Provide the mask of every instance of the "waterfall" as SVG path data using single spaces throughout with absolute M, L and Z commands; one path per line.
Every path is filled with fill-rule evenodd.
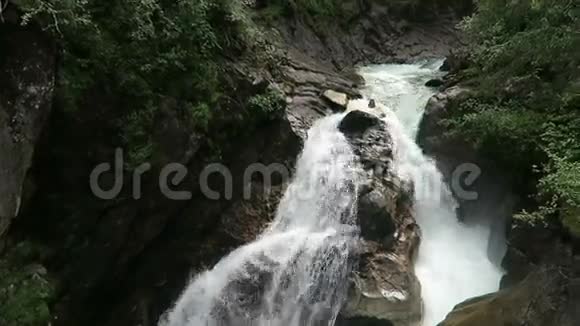
M 275 220 L 255 241 L 236 250 L 223 259 L 211 270 L 202 273 L 191 281 L 174 306 L 162 318 L 160 326 L 252 325 L 269 326 L 333 325 L 346 298 L 346 289 L 353 259 L 349 257 L 358 235 L 356 224 L 356 197 L 358 186 L 358 169 L 355 156 L 345 138 L 336 127 L 344 115 L 334 115 L 320 120 L 310 129 L 303 151 L 298 159 L 295 175 L 279 205 Z
M 281 326 L 333 326 L 346 299 L 348 280 L 355 260 L 352 254 L 358 240 L 359 229 L 356 225 L 356 206 L 360 172 L 355 155 L 346 139 L 337 127 L 344 114 L 337 114 L 320 120 L 310 129 L 302 153 L 298 159 L 295 174 L 280 203 L 274 220 L 255 241 L 239 248 L 221 260 L 213 269 L 204 272 L 193 278 L 175 304 L 161 319 L 160 326 L 197 326 L 232 325 Z M 414 207 L 416 219 L 422 230 L 422 241 L 415 268 L 416 273 L 421 283 L 424 306 L 423 326 L 435 326 L 459 303 L 467 299 L 498 290 L 502 271 L 487 258 L 491 235 L 490 226 L 461 224 L 456 215 L 456 201 L 444 182 L 435 162 L 424 154 L 414 141 L 426 102 L 434 92 L 423 85 L 427 80 L 438 75 L 439 61 L 420 64 L 384 65 L 361 68 L 361 73 L 367 81 L 364 91 L 365 96 L 376 100 L 393 139 L 395 173 L 403 180 L 412 181 L 414 185 Z M 366 100 L 353 101 L 352 105 L 368 109 Z
M 488 251 L 490 235 L 490 226 L 475 225 L 471 226 L 460 223 L 456 215 L 457 205 L 434 161 L 425 155 L 415 142 L 418 126 L 428 99 L 434 94 L 432 90 L 424 86 L 425 82 L 439 74 L 437 70 L 442 61 L 434 61 L 414 64 L 394 65 L 381 65 L 362 68 L 361 72 L 367 83 L 363 92 L 366 97 L 375 99 L 384 105 L 385 119 L 395 143 L 395 162 L 398 176 L 405 180 L 413 181 L 415 188 L 415 216 L 422 230 L 422 240 L 415 268 L 416 273 L 421 283 L 424 306 L 423 326 L 434 326 L 441 322 L 456 304 L 470 298 L 496 291 L 503 272 L 488 259 Z

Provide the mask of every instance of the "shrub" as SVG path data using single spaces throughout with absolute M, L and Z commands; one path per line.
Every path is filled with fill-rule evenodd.
M 255 95 L 248 100 L 248 112 L 250 115 L 258 117 L 258 119 L 263 120 L 271 120 L 276 118 L 280 116 L 286 106 L 285 98 L 281 92 L 276 90 L 269 90 L 264 93 Z

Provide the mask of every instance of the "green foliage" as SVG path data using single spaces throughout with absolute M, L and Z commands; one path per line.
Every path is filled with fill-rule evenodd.
M 252 97 L 248 101 L 248 113 L 253 116 L 255 116 L 262 120 L 270 120 L 276 117 L 280 116 L 286 106 L 285 98 L 281 92 L 276 90 L 269 90 L 262 94 L 258 94 Z
M 154 118 L 158 108 L 151 106 L 143 109 L 130 112 L 123 122 L 124 126 L 123 128 L 122 139 L 128 151 L 127 156 L 128 160 L 127 165 L 129 167 L 134 167 L 144 162 L 149 161 L 153 155 L 154 147 L 152 136 L 154 125 Z
M 226 54 L 243 52 L 250 38 L 255 36 L 240 2 L 233 0 L 177 0 L 173 1 L 153 0 L 103 1 L 99 0 L 21 0 L 19 4 L 25 12 L 24 24 L 34 18 L 44 24 L 61 42 L 63 49 L 58 91 L 65 109 L 70 112 L 94 108 L 99 105 L 91 96 L 98 93 L 100 97 L 117 99 L 123 127 L 122 137 L 128 150 L 135 152 L 135 157 L 147 157 L 152 145 L 145 134 L 149 118 L 166 98 L 174 98 L 190 109 L 194 128 L 207 127 L 209 117 L 208 110 L 217 106 L 221 87 L 219 77 L 223 70 L 221 62 Z
M 471 40 L 471 50 L 475 68 L 481 72 L 480 77 L 489 82 L 489 85 L 504 85 L 506 81 L 515 77 L 527 77 L 537 83 L 546 82 L 552 87 L 560 88 L 568 83 L 571 76 L 578 71 L 578 50 L 580 43 L 578 36 L 580 18 L 577 0 L 481 0 L 479 4 L 479 9 L 476 15 L 464 21 L 463 26 Z
M 516 102 L 511 101 L 503 102 L 471 98 L 457 105 L 454 118 L 446 121 L 447 126 L 455 133 L 459 133 L 473 143 L 488 156 L 495 158 L 503 163 L 504 167 L 515 170 L 521 169 L 522 165 L 533 160 L 540 161 L 543 156 L 543 152 L 538 146 L 537 140 L 543 132 L 543 127 L 546 117 L 543 113 L 529 112 Z
M 55 292 L 54 286 L 46 277 L 46 271 L 42 266 L 33 263 L 41 254 L 35 246 L 29 243 L 22 243 L 9 251 L 3 258 L 0 258 L 0 324 L 8 326 L 28 326 L 49 325 L 51 320 L 51 316 L 49 307 L 50 301 L 54 296 Z
M 519 216 L 527 220 L 536 220 L 545 216 L 558 215 L 570 224 L 572 220 L 580 221 L 580 214 L 565 214 L 580 207 L 580 82 L 578 75 L 580 68 L 580 5 L 577 0 L 480 0 L 477 14 L 464 21 L 463 26 L 470 38 L 469 49 L 473 65 L 464 75 L 474 79 L 470 82 L 478 91 L 471 99 L 458 104 L 447 123 L 453 132 L 465 135 L 516 173 L 523 173 L 538 165 L 537 201 L 540 208 L 534 212 L 525 212 Z

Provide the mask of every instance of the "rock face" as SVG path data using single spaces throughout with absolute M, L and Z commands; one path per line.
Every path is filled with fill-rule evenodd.
M 359 266 L 353 276 L 349 299 L 343 312 L 344 320 L 358 320 L 357 323 L 364 325 L 363 320 L 370 323 L 374 320 L 397 326 L 417 325 L 421 318 L 421 309 L 420 285 L 414 273 L 414 258 L 420 242 L 420 231 L 412 215 L 412 195 L 409 187 L 401 182 L 392 172 L 392 141 L 385 123 L 372 113 L 355 110 L 347 114 L 341 124 L 341 130 L 346 134 L 361 162 L 366 174 L 366 181 L 359 194 L 359 207 L 358 216 L 362 239 Z
M 474 6 L 472 0 L 462 0 L 445 3 L 422 0 L 411 4 L 405 1 L 395 2 L 386 2 L 367 0 L 356 1 L 346 0 L 339 5 L 352 16 L 342 24 L 332 24 L 327 27 L 296 12 L 289 21 L 279 20 L 277 28 L 287 43 L 299 49 L 306 55 L 332 64 L 340 68 L 349 67 L 363 63 L 392 62 L 400 62 L 423 57 L 444 56 L 454 49 L 460 40 L 455 27 L 462 17 L 472 12 Z
M 336 111 L 344 111 L 343 102 L 347 99 L 360 97 L 360 93 L 355 89 L 363 82 L 357 74 L 338 73 L 333 67 L 318 60 L 307 56 L 302 52 L 295 49 L 289 49 L 283 54 L 287 61 L 280 64 L 282 75 L 276 81 L 283 85 L 283 89 L 288 98 L 288 106 L 286 114 L 294 132 L 304 138 L 308 129 L 312 126 L 313 122 L 322 117 L 331 114 Z M 326 96 L 332 96 L 339 104 L 331 100 Z
M 482 297 L 473 299 L 459 305 L 455 309 L 439 326 L 474 326 L 505 325 L 519 325 L 542 326 L 551 325 L 568 326 L 577 325 L 578 321 L 577 317 L 578 281 L 572 281 L 566 278 L 559 268 L 542 268 L 532 273 L 522 282 L 512 288 Z M 571 287 L 572 283 L 576 284 L 575 289 Z
M 50 112 L 55 78 L 55 49 L 53 45 L 38 28 L 32 26 L 26 27 L 21 27 L 14 17 L 17 17 L 12 7 L 8 7 L 3 14 L 6 18 L 0 29 L 0 89 L 0 240 L 7 229 L 12 219 L 16 217 L 19 213 L 22 201 L 24 183 L 29 169 L 32 163 L 35 146 Z

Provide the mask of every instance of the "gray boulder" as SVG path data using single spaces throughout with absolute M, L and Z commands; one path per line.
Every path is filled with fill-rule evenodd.
M 364 132 L 371 127 L 378 125 L 380 121 L 378 117 L 370 113 L 363 111 L 357 110 L 353 110 L 344 117 L 339 126 L 340 131 L 346 134 L 360 133 Z

